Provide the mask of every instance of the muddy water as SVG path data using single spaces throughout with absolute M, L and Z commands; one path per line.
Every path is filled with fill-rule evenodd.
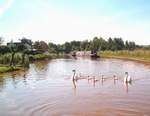
M 99 59 L 95 60 L 87 59 L 58 59 L 56 60 L 48 61 L 31 64 L 28 70 L 21 71 L 0 75 L 0 116 L 71 116 L 104 116 L 114 116 L 118 115 L 125 116 L 129 115 L 134 116 L 150 116 L 150 65 L 141 64 L 136 62 L 131 61 L 127 61 L 115 59 Z M 128 71 L 133 80 L 131 84 L 124 84 L 123 82 L 124 72 Z M 76 82 L 72 81 L 72 69 L 76 69 L 77 73 L 84 79 L 80 79 Z M 95 81 L 86 79 L 88 75 L 92 78 L 94 76 L 99 81 Z M 112 77 L 113 75 L 117 76 L 118 80 L 114 81 Z M 102 82 L 101 78 L 103 74 L 105 79 Z

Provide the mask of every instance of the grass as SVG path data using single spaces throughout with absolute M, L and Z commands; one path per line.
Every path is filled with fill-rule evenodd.
M 9 65 L 12 57 L 11 53 L 6 53 L 4 54 L 0 54 L 0 64 L 2 64 Z M 14 64 L 17 65 L 21 65 L 22 61 L 22 53 L 19 53 L 19 52 L 15 54 L 14 59 Z M 27 61 L 28 59 L 28 57 L 25 57 L 25 61 Z M 27 62 L 25 62 L 25 63 L 26 63 Z
M 0 66 L 0 73 L 3 73 L 12 71 L 19 70 L 19 68 L 18 67 L 8 66 Z
M 134 60 L 145 61 L 149 61 L 150 63 L 150 50 L 138 50 L 130 51 L 126 50 L 123 50 L 119 51 L 102 51 L 98 52 L 98 55 L 101 57 L 109 57 L 116 58 L 129 59 Z

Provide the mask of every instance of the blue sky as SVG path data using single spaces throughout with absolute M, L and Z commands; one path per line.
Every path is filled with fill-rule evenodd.
M 121 37 L 125 40 L 135 41 L 138 44 L 150 44 L 150 31 L 149 33 L 150 25 L 150 0 L 0 0 L 0 36 L 4 37 L 6 42 L 12 39 L 15 41 L 22 37 L 26 37 L 31 39 L 34 41 L 39 40 L 43 40 L 47 42 L 64 43 L 65 41 L 80 40 L 91 39 L 96 36 L 100 37 L 101 36 L 107 39 L 109 37 Z

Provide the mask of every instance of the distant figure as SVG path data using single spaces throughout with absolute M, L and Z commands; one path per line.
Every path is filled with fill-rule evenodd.
M 125 72 L 124 83 L 131 83 L 131 80 L 132 82 L 130 75 L 129 77 L 128 72 Z

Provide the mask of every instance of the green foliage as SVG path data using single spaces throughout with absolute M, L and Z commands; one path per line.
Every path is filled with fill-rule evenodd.
M 30 57 L 30 60 L 37 60 L 50 59 L 52 57 L 50 55 L 46 54 L 34 54 L 36 55 L 32 55 L 28 56 Z
M 3 37 L 0 37 L 0 46 L 4 41 Z
M 8 52 L 10 52 L 10 50 L 8 46 L 3 46 L 5 45 L 1 46 L 0 47 L 0 54 L 10 53 Z
M 9 66 L 0 66 L 0 73 L 3 73 L 13 71 L 18 70 L 20 68 Z
M 81 42 L 79 41 L 72 41 L 70 42 L 72 49 L 72 51 L 80 51 L 82 47 Z M 85 40 L 85 43 L 87 43 L 87 40 Z M 84 44 L 84 40 L 83 43 Z M 83 46 L 84 46 L 85 45 L 83 45 Z
M 0 64 L 6 64 L 6 65 L 10 64 L 11 60 L 11 55 L 12 57 L 11 53 L 5 53 L 7 54 L 0 55 Z M 16 53 L 14 56 L 13 64 L 16 65 L 20 65 L 18 66 L 22 65 L 22 60 L 23 56 L 22 58 L 22 53 Z M 23 66 L 25 64 L 26 67 L 28 63 L 29 66 L 29 60 L 28 55 L 25 55 L 25 60 Z
M 21 39 L 20 40 L 23 45 L 27 44 L 28 46 L 32 47 L 32 42 L 33 44 L 32 40 L 28 39 L 24 37 Z
M 80 41 L 75 41 L 67 42 L 63 44 L 59 45 L 61 44 L 57 45 L 52 43 L 49 43 L 49 52 L 52 53 L 61 53 L 59 52 L 70 53 L 72 51 L 97 51 L 101 50 L 102 51 L 109 50 L 113 51 L 122 50 L 133 50 L 138 47 L 137 46 L 135 43 L 135 42 L 126 41 L 125 43 L 122 39 L 123 38 L 109 38 L 107 41 L 101 37 L 100 38 L 96 37 L 94 37 L 93 40 L 89 41 L 88 40 Z
M 58 53 L 59 51 L 60 46 L 59 48 L 59 46 L 50 42 L 48 45 L 49 49 L 49 52 L 54 53 Z

